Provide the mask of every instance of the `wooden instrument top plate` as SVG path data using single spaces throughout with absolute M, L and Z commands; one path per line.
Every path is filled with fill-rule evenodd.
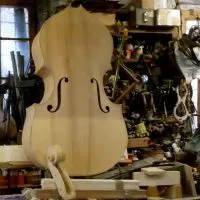
M 34 104 L 27 109 L 26 119 L 23 131 L 23 145 L 28 157 L 36 164 L 47 168 L 47 149 L 53 145 L 59 145 L 62 149 L 65 155 L 65 159 L 63 165 L 69 174 L 73 176 L 82 176 L 95 174 L 103 172 L 112 167 L 120 158 L 127 147 L 127 132 L 120 105 L 113 104 L 106 95 L 103 86 L 103 76 L 108 69 L 109 71 L 113 47 L 112 38 L 106 27 L 89 14 L 86 10 L 81 7 L 77 8 L 68 7 L 45 22 L 41 29 L 34 40 L 32 48 L 32 53 L 36 68 L 36 73 L 43 78 L 45 86 L 45 90 L 43 98 L 40 104 Z M 47 106 L 51 105 L 55 108 L 58 103 L 58 82 L 63 77 L 68 77 L 68 82 L 61 81 L 61 100 L 60 107 L 57 112 L 52 113 L 47 110 Z M 110 108 L 110 112 L 104 112 L 100 109 L 98 97 L 100 98 L 102 109 L 106 111 L 106 105 Z M 96 81 L 91 82 L 92 79 Z

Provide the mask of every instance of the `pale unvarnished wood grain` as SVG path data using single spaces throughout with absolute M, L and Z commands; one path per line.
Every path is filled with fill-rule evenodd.
M 88 179 L 71 179 L 72 182 L 74 186 L 75 190 L 90 191 L 108 191 L 125 190 L 139 190 L 139 182 L 136 180 L 114 180 Z M 56 189 L 56 185 L 53 179 L 42 179 L 41 184 L 42 185 L 42 189 Z
M 116 14 L 112 13 L 113 14 L 109 13 L 108 14 L 106 13 L 100 13 L 94 12 L 96 13 L 91 13 L 92 17 L 94 17 L 102 23 L 107 26 L 111 26 L 115 24 L 116 22 L 115 17 L 116 19 Z
M 148 175 L 143 172 L 134 172 L 133 175 L 133 179 L 138 180 L 140 184 L 140 186 L 164 186 L 179 185 L 180 183 L 180 172 L 178 171 L 167 171 L 166 173 L 162 175 L 158 175 L 154 176 L 150 175 L 150 176 Z
M 141 171 L 150 176 L 155 176 L 153 175 L 157 176 L 162 175 L 166 173 L 166 171 L 156 167 L 149 167 L 147 168 L 142 168 Z
M 101 199 L 133 199 L 137 200 L 142 199 L 147 199 L 146 190 L 138 190 L 124 191 L 120 190 L 110 191 L 86 191 L 80 190 L 82 191 L 76 191 L 76 199 L 86 199 L 90 198 Z M 32 196 L 37 197 L 42 199 L 53 198 L 58 199 L 59 197 L 57 190 L 53 190 L 49 189 L 45 190 L 41 189 L 33 189 L 35 190 L 31 190 L 30 192 Z
M 122 115 L 121 106 L 112 103 L 107 97 L 103 88 L 103 76 L 108 69 L 109 71 L 113 47 L 112 38 L 108 30 L 93 17 L 81 7 L 77 8 L 68 7 L 45 22 L 43 26 L 33 42 L 32 53 L 36 66 L 36 73 L 43 78 L 45 85 L 45 93 L 41 103 L 33 105 L 27 109 L 27 115 L 23 131 L 23 145 L 26 153 L 29 159 L 40 166 L 47 167 L 47 148 L 53 145 L 60 145 L 65 155 L 64 166 L 69 175 L 77 176 L 97 174 L 105 171 L 112 167 L 120 158 L 123 154 L 127 146 L 127 133 L 124 121 Z M 61 99 L 62 99 L 60 109 L 55 113 L 51 113 L 47 111 L 47 107 L 50 103 L 54 108 L 57 104 L 57 85 L 59 80 L 64 76 L 69 79 L 69 83 L 62 82 Z M 100 85 L 100 92 L 102 107 L 109 106 L 111 111 L 107 114 L 100 111 L 98 104 L 96 85 L 89 82 L 93 78 L 97 79 Z

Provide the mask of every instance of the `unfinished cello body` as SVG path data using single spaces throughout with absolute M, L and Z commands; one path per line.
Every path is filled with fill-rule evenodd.
M 112 38 L 107 28 L 94 18 L 82 7 L 74 8 L 70 6 L 46 21 L 33 41 L 32 52 L 33 57 L 36 67 L 36 73 L 43 79 L 45 86 L 44 96 L 41 102 L 28 107 L 23 132 L 22 143 L 28 158 L 38 165 L 43 167 L 47 167 L 47 149 L 53 145 L 59 145 L 64 153 L 64 159 L 61 164 L 71 176 L 82 176 L 95 174 L 103 172 L 112 167 L 120 158 L 127 147 L 127 133 L 120 105 L 113 104 L 106 95 L 103 86 L 103 77 L 105 73 L 109 68 L 113 49 Z

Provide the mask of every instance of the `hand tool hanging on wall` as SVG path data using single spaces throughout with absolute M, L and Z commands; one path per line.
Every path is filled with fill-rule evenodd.
M 18 73 L 18 77 L 20 81 L 21 81 L 24 76 L 24 56 L 19 53 L 21 52 L 17 51 L 17 61 Z
M 11 95 L 12 97 L 12 91 L 11 87 L 8 87 L 8 95 L 5 107 L 5 120 L 4 118 L 5 123 L 5 127 L 4 129 L 5 133 L 6 143 L 10 144 L 11 138 L 14 138 L 12 137 L 16 136 L 17 132 L 17 125 L 15 120 L 13 116 L 13 108 L 11 104 L 12 100 Z M 8 78 L 9 86 L 13 84 L 12 82 L 13 82 L 12 76 L 11 75 L 9 71 Z
M 174 112 L 173 110 L 174 116 L 178 121 L 183 122 L 185 120 L 191 115 L 188 110 L 186 104 L 186 100 L 188 93 L 188 89 L 186 84 L 184 80 L 182 80 L 181 83 L 176 89 L 178 100 L 175 107 L 174 108 Z M 182 95 L 180 94 L 181 92 L 185 94 Z M 182 91 L 185 90 L 185 92 Z
M 10 52 L 13 68 L 14 83 L 15 93 L 16 91 L 17 105 L 19 113 L 20 121 L 22 125 L 24 123 L 25 115 L 25 109 L 24 107 L 22 95 L 21 96 L 20 90 L 17 86 L 18 82 L 21 78 L 23 71 L 24 67 L 19 65 L 18 68 L 20 72 L 20 76 L 18 76 L 18 73 L 16 61 L 14 51 L 12 51 Z M 22 58 L 19 53 L 19 52 L 17 53 L 18 57 L 18 64 L 23 64 L 23 62 Z
M 128 39 L 128 29 L 125 28 L 123 32 L 122 40 L 120 45 L 118 49 L 117 65 L 116 68 L 115 79 L 113 85 L 113 90 L 111 99 L 115 99 L 115 95 L 117 83 L 117 79 L 119 74 L 120 66 L 122 65 L 123 61 L 123 49 L 125 41 Z

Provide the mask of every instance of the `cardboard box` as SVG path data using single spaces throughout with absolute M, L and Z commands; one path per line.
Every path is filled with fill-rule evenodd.
M 139 8 L 152 9 L 154 8 L 154 0 L 132 0 L 133 4 L 136 8 Z
M 150 9 L 154 9 L 167 8 L 167 0 L 133 0 L 133 5 L 138 8 Z
M 167 0 L 154 0 L 154 7 L 155 11 L 157 9 L 167 9 L 168 7 L 167 8 L 168 4 Z
M 155 11 L 156 19 L 156 25 L 165 26 L 179 26 L 181 25 L 181 21 L 180 10 L 176 9 L 159 9 Z
M 154 10 L 150 9 L 136 8 L 135 11 L 130 12 L 129 15 L 129 25 L 130 27 L 135 26 L 154 26 L 155 17 L 154 14 Z
M 150 138 L 146 137 L 144 138 L 133 138 L 128 140 L 128 148 L 137 148 L 148 147 L 149 145 Z

